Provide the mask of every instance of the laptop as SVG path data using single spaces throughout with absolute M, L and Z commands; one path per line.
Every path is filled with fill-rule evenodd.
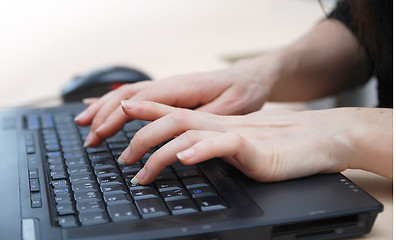
M 270 239 L 275 240 L 298 239 L 329 239 L 344 238 L 369 233 L 377 216 L 383 209 L 382 204 L 340 173 L 332 174 L 322 174 L 286 181 L 270 183 L 260 183 L 252 180 L 220 159 L 214 159 L 189 167 L 178 162 L 170 166 L 151 184 L 146 186 L 132 185 L 129 181 L 145 163 L 153 149 L 138 162 L 131 165 L 118 164 L 117 158 L 133 136 L 146 122 L 135 120 L 126 124 L 122 130 L 98 147 L 83 149 L 82 143 L 89 129 L 75 125 L 73 118 L 86 107 L 80 103 L 70 103 L 58 107 L 34 109 L 25 108 L 4 110 L 0 112 L 0 177 L 3 196 L 1 200 L 0 232 L 2 239 L 224 239 Z

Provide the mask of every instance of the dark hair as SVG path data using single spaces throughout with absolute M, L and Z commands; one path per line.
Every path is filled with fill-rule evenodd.
M 382 50 L 381 38 L 388 37 L 392 38 L 392 31 L 388 32 L 379 32 L 378 29 L 381 29 L 381 26 L 388 26 L 392 23 L 386 18 L 383 16 L 392 16 L 392 0 L 348 0 L 349 6 L 351 25 L 356 31 L 356 34 L 359 40 L 367 46 L 371 58 L 375 63 L 380 59 Z M 385 11 L 390 11 L 386 15 Z M 387 35 L 389 36 L 382 36 Z

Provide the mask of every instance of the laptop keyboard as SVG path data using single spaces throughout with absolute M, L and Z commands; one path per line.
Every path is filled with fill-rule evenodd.
M 40 115 L 29 115 L 25 117 L 25 125 L 27 129 L 36 129 L 41 132 L 45 157 L 44 168 L 48 170 L 52 205 L 56 213 L 55 222 L 61 227 L 65 228 L 124 221 L 193 213 L 225 209 L 227 205 L 219 195 L 197 165 L 184 165 L 179 162 L 167 167 L 151 185 L 133 185 L 129 182 L 143 166 L 156 148 L 151 149 L 140 161 L 129 165 L 117 163 L 117 159 L 126 147 L 133 136 L 146 122 L 136 120 L 126 124 L 122 130 L 99 146 L 94 148 L 82 148 L 83 142 L 89 131 L 89 127 L 81 127 L 75 124 L 73 113 L 63 113 L 53 114 L 47 113 Z M 41 207 L 36 198 L 40 195 L 38 184 L 38 179 L 30 178 L 31 202 L 33 207 Z M 34 151 L 34 143 L 32 137 L 25 137 L 27 152 Z M 29 169 L 29 177 L 36 172 L 37 176 L 37 169 Z

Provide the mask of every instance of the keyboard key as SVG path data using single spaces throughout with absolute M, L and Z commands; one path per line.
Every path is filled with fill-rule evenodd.
M 96 169 L 94 170 L 95 174 L 99 177 L 103 177 L 116 176 L 120 175 L 119 170 L 114 167 L 110 167 L 112 168 Z
M 152 184 L 146 185 L 142 185 L 136 184 L 138 185 L 133 185 L 129 180 L 127 183 L 128 186 L 131 191 L 134 190 L 139 190 L 144 189 L 153 188 L 153 185 Z
M 74 227 L 78 226 L 77 223 L 76 219 L 74 215 L 67 215 L 63 216 L 58 216 L 58 224 L 63 228 L 67 228 Z
M 195 169 L 192 169 L 188 170 L 181 170 L 176 172 L 179 177 L 182 178 L 192 177 L 201 176 L 201 174 L 199 170 Z
M 101 186 L 101 191 L 102 191 L 104 195 L 124 194 L 128 193 L 128 190 L 125 185 L 124 185 L 114 184 L 116 185 Z
M 159 197 L 157 191 L 153 188 L 145 188 L 147 189 L 133 190 L 132 189 L 131 194 L 134 200 L 138 200 L 150 198 L 154 198 Z
M 136 173 L 143 167 L 142 163 L 138 162 L 131 164 L 119 164 L 120 170 L 121 168 L 122 173 L 131 173 L 135 172 Z
M 71 158 L 76 158 L 85 157 L 86 155 L 86 153 L 81 150 L 81 151 L 68 152 L 64 153 L 64 158 L 68 159 Z
M 46 144 L 45 147 L 46 151 L 49 152 L 59 151 L 60 150 L 60 146 L 56 143 L 52 143 L 54 144 Z
M 189 192 L 192 196 L 194 198 L 208 196 L 212 195 L 216 195 L 215 191 L 210 187 L 195 187 L 197 188 L 192 188 L 188 189 Z
M 78 167 L 69 167 L 68 170 L 69 175 L 73 175 L 82 174 L 90 173 L 91 171 L 89 167 L 82 167 L 76 166 Z
M 134 120 L 130 122 L 129 122 L 124 125 L 123 130 L 127 132 L 131 132 L 131 131 L 135 132 L 141 128 L 143 126 L 140 121 Z
M 69 203 L 60 203 L 58 204 L 57 204 L 56 208 L 58 215 L 65 215 L 74 214 L 75 211 L 73 205 Z
M 70 193 L 70 191 L 68 187 L 55 187 L 54 190 L 54 194 L 59 195 L 71 194 Z
M 86 149 L 87 153 L 94 153 L 107 152 L 108 150 L 107 146 L 103 144 L 97 147 L 87 147 Z
M 56 195 L 54 199 L 57 204 L 60 203 L 58 204 L 65 203 L 72 204 L 72 198 L 70 194 L 60 194 Z
M 155 182 L 155 185 L 160 192 L 174 190 L 178 189 L 182 189 L 183 187 L 181 183 L 179 181 L 175 180 L 160 180 Z
M 40 187 L 39 180 L 37 179 L 33 179 L 29 180 L 30 182 L 30 191 L 32 192 L 36 191 L 40 191 Z
M 73 152 L 78 151 L 82 149 L 81 142 L 77 143 L 79 144 L 75 144 L 65 145 L 67 146 L 63 145 L 62 147 L 62 151 L 65 152 Z
M 72 190 L 76 193 L 86 192 L 93 191 L 98 191 L 99 189 L 96 183 L 94 182 L 86 182 L 84 183 L 76 183 L 72 185 Z
M 92 174 L 81 174 L 77 175 L 72 175 L 70 176 L 70 180 L 72 184 L 76 183 L 91 182 L 96 182 L 95 176 Z
M 87 212 L 92 212 L 105 211 L 105 207 L 103 202 L 97 201 L 91 201 L 89 202 L 77 203 L 76 205 L 77 209 L 80 213 Z
M 138 200 L 136 201 L 136 205 L 139 212 L 143 218 L 149 218 L 156 217 L 165 216 L 169 215 L 167 208 L 163 202 L 160 198 L 148 198 L 150 199 Z
M 111 137 L 106 139 L 106 142 L 110 144 L 111 143 L 124 142 L 128 142 L 128 140 L 125 136 L 123 132 L 118 132 L 118 133 Z
M 31 195 L 31 207 L 34 208 L 40 208 L 42 207 L 42 203 L 41 194 L 40 192 L 31 192 L 30 197 Z
M 218 210 L 227 208 L 224 202 L 217 196 L 207 196 L 209 197 L 200 198 L 196 198 L 195 200 L 198 206 L 201 210 L 201 211 L 205 211 Z
M 93 162 L 95 162 L 109 159 L 113 159 L 113 157 L 110 153 L 106 152 L 102 152 L 100 153 L 93 153 L 89 154 L 89 159 Z
M 56 180 L 63 179 L 67 178 L 66 172 L 63 170 L 52 170 L 54 171 L 50 171 L 50 173 L 52 180 Z
M 68 185 L 68 184 L 67 180 L 63 179 L 59 179 L 61 180 L 57 180 L 51 181 L 51 185 L 54 187 L 58 186 L 67 187 Z
M 159 181 L 157 180 L 172 179 L 177 179 L 177 177 L 175 173 L 171 170 L 169 171 L 165 171 L 161 172 L 159 176 L 157 176 L 156 180 Z
M 190 198 L 189 194 L 183 189 L 177 189 L 175 190 L 165 191 L 160 193 L 162 197 L 165 201 L 172 201 L 177 200 L 186 199 Z
M 179 161 L 178 161 L 171 165 L 172 167 L 175 171 L 184 170 L 189 170 L 196 169 L 198 168 L 194 165 L 185 165 L 183 164 Z
M 201 177 L 191 177 L 193 178 L 188 178 L 182 179 L 183 184 L 185 185 L 187 189 L 191 188 L 202 187 L 206 187 L 211 185 L 203 178 Z
M 87 202 L 96 201 L 102 201 L 102 198 L 99 192 L 97 191 L 90 191 L 88 192 L 74 193 L 74 197 L 77 203 Z
M 105 195 L 104 198 L 105 202 L 109 205 L 114 205 L 118 204 L 131 203 L 132 201 L 131 196 L 128 194 L 115 194 L 113 195 Z
M 97 161 L 92 163 L 93 166 L 95 170 L 99 169 L 110 168 L 114 168 L 114 169 L 116 168 L 116 164 L 114 160 L 112 159 L 105 159 L 107 160 Z
M 53 171 L 65 171 L 65 166 L 64 168 L 63 162 L 53 162 L 49 163 L 49 169 Z
M 196 205 L 193 200 L 189 199 L 185 199 L 181 200 L 171 201 L 166 203 L 169 209 L 173 215 L 187 214 L 190 213 L 198 212 L 198 209 Z
M 125 141 L 120 142 L 110 143 L 108 145 L 109 148 L 113 150 L 114 149 L 124 149 L 128 147 L 129 143 L 126 139 L 125 137 Z
M 139 215 L 136 208 L 133 204 L 129 203 L 125 204 L 113 205 L 110 205 L 107 207 L 109 215 L 112 221 L 115 222 L 130 220 L 139 219 Z
M 108 185 L 121 184 L 122 186 L 123 182 L 123 181 L 121 177 L 119 176 L 109 176 L 107 177 L 99 177 L 97 178 L 100 185 L 101 186 L 106 186 Z
M 98 224 L 110 222 L 106 212 L 88 212 L 86 213 L 80 213 L 79 215 L 79 219 L 82 225 L 84 226 Z

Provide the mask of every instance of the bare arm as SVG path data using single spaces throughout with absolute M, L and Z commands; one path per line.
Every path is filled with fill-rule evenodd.
M 305 35 L 301 38 L 292 44 L 266 55 L 251 59 L 243 60 L 235 64 L 235 67 L 251 71 L 271 88 L 268 100 L 275 101 L 302 101 L 311 100 L 333 94 L 352 86 L 363 82 L 369 79 L 368 61 L 362 48 L 353 34 L 341 23 L 335 20 L 326 19 L 321 22 Z

